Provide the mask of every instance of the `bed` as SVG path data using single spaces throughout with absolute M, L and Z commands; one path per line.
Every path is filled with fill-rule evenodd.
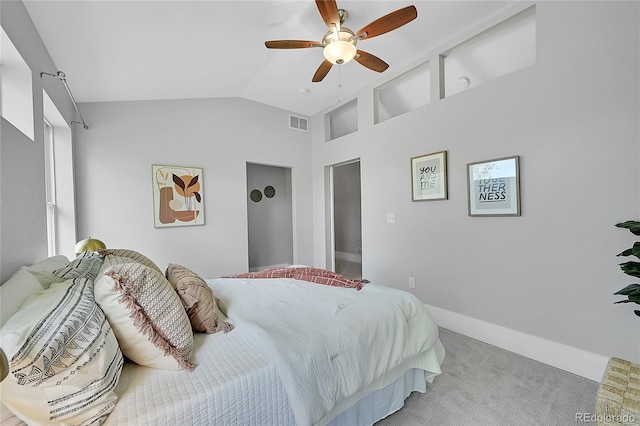
M 59 277 L 48 270 L 39 277 L 40 282 L 53 281 L 22 301 L 11 301 L 20 307 L 0 329 L 0 344 L 12 361 L 10 375 L 2 382 L 0 398 L 9 408 L 3 406 L 2 424 L 56 424 L 69 421 L 61 417 L 50 420 L 52 410 L 46 403 L 35 409 L 31 397 L 28 410 L 20 406 L 20 400 L 32 396 L 45 399 L 58 390 L 61 375 L 75 381 L 80 374 L 67 374 L 74 364 L 66 361 L 49 377 L 16 374 L 19 358 L 26 339 L 15 336 L 27 334 L 34 327 L 25 325 L 22 334 L 15 332 L 16 322 L 26 323 L 25 311 L 33 313 L 33 300 L 49 293 L 70 294 L 74 288 L 78 300 L 84 300 L 85 293 L 104 303 L 95 311 L 94 328 L 104 331 L 92 346 L 100 349 L 76 348 L 78 363 L 86 365 L 102 355 L 100 381 L 90 379 L 83 388 L 95 386 L 95 404 L 88 415 L 76 411 L 68 415 L 76 424 L 137 425 L 370 425 L 401 408 L 406 397 L 413 391 L 425 392 L 427 384 L 439 374 L 444 351 L 437 334 L 437 329 L 424 304 L 409 293 L 368 282 L 360 289 L 320 284 L 292 277 L 264 278 L 240 277 L 202 280 L 215 297 L 218 331 L 213 333 L 193 332 L 191 343 L 175 342 L 171 349 L 185 347 L 186 358 L 174 351 L 158 360 L 138 360 L 147 366 L 131 361 L 125 341 L 117 332 L 117 320 L 110 317 L 100 287 L 111 270 L 104 257 L 86 254 L 63 267 L 56 265 Z M 112 256 L 121 272 L 133 263 L 146 274 L 157 274 L 150 260 L 136 252 L 120 251 L 131 256 Z M 26 377 L 38 386 L 16 385 L 17 377 Z M 114 343 L 125 355 L 105 354 Z M 166 296 L 175 304 L 177 299 L 167 291 Z M 172 292 L 182 297 L 179 288 L 171 287 Z M 32 413 L 36 409 L 45 411 L 39 417 Z M 50 305 L 60 306 L 58 295 Z M 175 365 L 162 365 L 169 357 Z M 101 312 L 105 312 L 105 321 L 99 320 Z M 180 306 L 184 312 L 186 305 L 183 298 Z M 0 293 L 3 309 L 6 302 Z M 74 400 L 66 396 L 57 400 Z M 66 315 L 63 308 L 58 315 Z

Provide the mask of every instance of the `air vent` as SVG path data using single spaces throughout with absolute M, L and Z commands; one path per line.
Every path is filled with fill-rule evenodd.
M 307 118 L 291 115 L 289 115 L 289 127 L 293 129 L 301 130 L 307 132 L 308 130 L 308 120 Z

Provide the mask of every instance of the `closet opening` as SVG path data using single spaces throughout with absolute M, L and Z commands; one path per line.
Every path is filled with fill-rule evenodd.
M 332 270 L 349 278 L 362 278 L 362 236 L 361 213 L 361 194 L 360 161 L 356 160 L 334 165 L 329 167 L 330 209 L 330 242 L 328 246 L 330 261 L 328 265 Z
M 249 270 L 252 272 L 275 266 L 286 266 L 293 263 L 293 232 L 292 189 L 291 168 L 250 163 L 246 164 L 247 181 L 247 199 Z

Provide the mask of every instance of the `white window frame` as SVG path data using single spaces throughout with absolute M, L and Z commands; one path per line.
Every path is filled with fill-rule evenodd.
M 53 256 L 57 255 L 57 236 L 58 232 L 57 225 L 56 183 L 55 174 L 55 136 L 54 127 L 45 117 L 44 122 L 44 142 L 45 164 L 45 178 L 46 200 L 47 231 L 48 255 Z

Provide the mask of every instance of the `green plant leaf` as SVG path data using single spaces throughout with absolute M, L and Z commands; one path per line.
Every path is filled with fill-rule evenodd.
M 634 255 L 634 254 L 631 248 L 629 248 L 618 254 L 617 256 L 625 256 L 625 257 Z
M 614 293 L 614 295 L 640 295 L 640 284 L 630 284 L 624 288 Z
M 634 303 L 640 304 L 640 296 L 634 295 L 630 295 L 629 297 L 628 295 L 628 300 Z
M 629 275 L 640 278 L 640 262 L 630 261 L 619 264 L 623 272 Z
M 634 310 L 634 313 L 638 316 L 640 317 L 640 310 Z
M 640 304 L 640 296 L 628 296 L 628 299 L 618 301 L 614 302 L 614 304 L 629 303 L 633 303 Z
M 640 252 L 640 242 L 635 242 L 632 248 L 631 249 L 633 255 L 637 257 L 639 256 Z
M 631 220 L 617 224 L 614 226 L 627 229 L 635 235 L 640 235 L 640 222 Z

